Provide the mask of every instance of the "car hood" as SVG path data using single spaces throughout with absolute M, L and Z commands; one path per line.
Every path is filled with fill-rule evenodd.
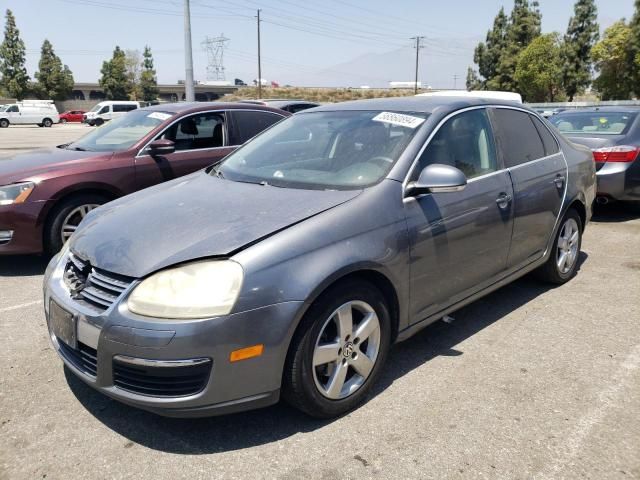
M 201 172 L 138 192 L 117 200 L 91 212 L 82 223 L 71 240 L 71 251 L 95 266 L 118 274 L 139 278 L 167 266 L 204 257 L 226 257 L 249 245 L 303 220 L 355 198 L 362 191 L 324 191 L 280 188 L 219 179 Z
M 583 135 L 572 135 L 568 136 L 569 140 L 577 144 L 583 145 L 591 149 L 595 149 L 599 148 L 612 146 L 617 145 L 624 139 L 624 135 L 607 135 L 599 136 L 591 134 L 587 134 Z
M 50 148 L 48 149 L 40 149 L 14 155 L 7 158 L 0 158 L 0 185 L 3 185 L 23 180 L 29 179 L 37 175 L 59 168 L 68 162 L 79 160 L 94 156 L 112 155 L 112 153 L 102 153 L 68 150 L 61 148 Z

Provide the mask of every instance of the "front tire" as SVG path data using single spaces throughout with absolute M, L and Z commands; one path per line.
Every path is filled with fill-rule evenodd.
M 53 256 L 59 251 L 75 230 L 83 218 L 92 210 L 109 201 L 106 197 L 100 195 L 90 194 L 81 194 L 64 200 L 54 208 L 45 227 L 44 239 L 45 247 L 45 251 L 49 256 Z
M 95 122 L 91 125 L 96 125 L 94 126 L 99 127 L 104 124 L 104 120 L 103 120 L 99 118 L 95 120 Z
M 291 345 L 284 372 L 283 396 L 288 403 L 313 417 L 328 418 L 339 416 L 362 404 L 379 375 L 387 358 L 391 337 L 391 320 L 388 307 L 381 292 L 374 285 L 363 281 L 347 280 L 333 286 L 317 299 L 303 318 Z
M 9 121 L 6 119 L 0 119 L 0 128 L 8 128 L 9 126 Z
M 63 118 L 62 120 L 61 118 L 59 123 L 63 124 L 67 123 L 67 120 Z
M 538 277 L 544 281 L 556 284 L 563 284 L 570 280 L 576 274 L 579 254 L 581 250 L 581 245 L 583 228 L 582 221 L 578 212 L 574 209 L 569 209 L 563 218 L 558 229 L 549 258 L 545 264 L 536 272 Z

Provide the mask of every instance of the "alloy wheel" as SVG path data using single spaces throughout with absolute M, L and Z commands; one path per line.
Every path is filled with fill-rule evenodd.
M 578 253 L 580 233 L 578 225 L 574 218 L 568 218 L 561 228 L 557 244 L 556 260 L 556 264 L 559 272 L 564 275 L 571 271 L 577 258 Z
M 82 220 L 90 211 L 100 206 L 99 204 L 86 204 L 73 208 L 67 215 L 62 223 L 61 234 L 62 244 L 66 243 L 67 241 L 75 231 Z
M 364 384 L 374 368 L 380 349 L 381 329 L 379 319 L 375 311 L 368 303 L 361 301 L 350 301 L 341 306 L 332 313 L 321 328 L 313 353 L 312 367 L 315 384 L 319 392 L 324 396 L 333 400 L 343 399 L 351 395 Z

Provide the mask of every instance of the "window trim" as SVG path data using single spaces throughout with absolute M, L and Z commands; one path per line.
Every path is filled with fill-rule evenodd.
M 163 134 L 169 128 L 182 119 L 195 115 L 207 113 L 219 113 L 225 116 L 224 128 L 223 133 L 224 137 L 224 141 L 230 140 L 229 130 L 230 124 L 229 118 L 227 114 L 232 110 L 251 111 L 263 112 L 267 110 L 249 109 L 243 109 L 225 109 L 205 110 L 192 113 L 177 117 L 158 134 L 153 136 L 153 138 L 146 143 L 138 152 L 134 158 L 149 156 L 149 154 L 144 152 L 152 141 L 153 142 L 158 136 Z M 239 145 L 226 145 L 218 147 L 211 147 L 204 149 L 198 149 L 180 150 L 180 152 L 206 151 L 230 148 L 239 148 L 242 144 Z M 288 117 L 269 110 L 268 112 L 278 115 L 284 118 Z
M 452 118 L 460 114 L 470 111 L 480 109 L 485 109 L 490 120 L 494 142 L 497 147 L 497 142 L 493 123 L 489 109 L 506 109 L 519 111 L 536 117 L 541 120 L 541 116 L 526 109 L 517 106 L 505 105 L 488 104 L 486 105 L 477 105 L 460 109 L 448 114 L 437 124 L 429 135 L 420 149 L 415 156 L 402 183 L 403 191 L 405 193 L 411 177 L 417 167 L 420 158 L 432 140 L 445 123 Z M 520 164 L 514 167 L 508 167 L 504 164 L 501 153 L 498 159 L 500 168 L 494 172 L 468 179 L 468 183 L 470 183 L 500 172 L 507 171 L 511 168 L 517 168 L 544 159 L 552 157 L 556 155 L 564 154 L 560 143 L 554 132 L 545 125 L 545 126 L 557 143 L 559 151 L 557 153 Z M 403 197 L 407 200 L 416 197 Z

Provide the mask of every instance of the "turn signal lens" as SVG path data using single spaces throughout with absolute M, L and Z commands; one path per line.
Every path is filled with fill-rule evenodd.
M 230 362 L 235 362 L 255 357 L 262 355 L 264 348 L 263 344 L 256 345 L 232 351 L 230 355 Z
M 627 163 L 635 161 L 640 151 L 640 147 L 630 146 L 617 146 L 613 147 L 606 147 L 593 150 L 594 161 L 598 163 L 613 162 L 620 162 Z

